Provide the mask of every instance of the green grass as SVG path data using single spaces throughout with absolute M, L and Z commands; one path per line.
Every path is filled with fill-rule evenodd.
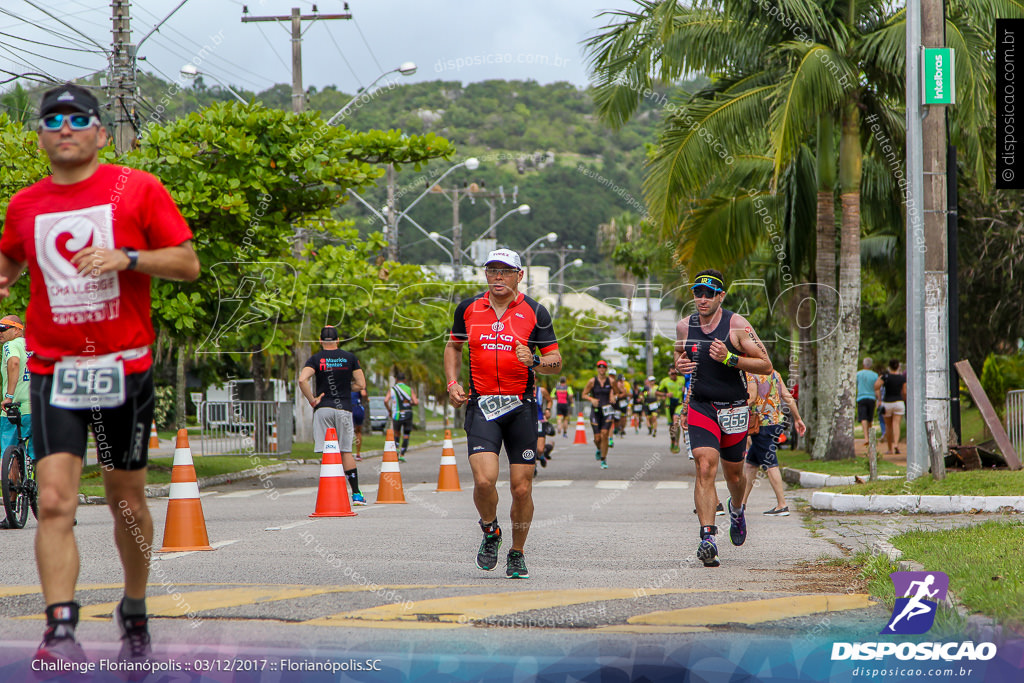
M 211 457 L 193 457 L 198 478 L 213 476 L 252 469 L 259 465 L 275 464 L 279 461 L 257 456 L 211 456 Z M 91 496 L 105 496 L 102 481 L 101 466 L 93 464 L 85 467 L 82 474 L 79 492 Z M 147 484 L 170 484 L 173 458 L 154 458 L 149 460 L 147 475 Z
M 940 482 L 936 481 L 929 475 L 922 476 L 909 483 L 902 479 L 877 481 L 847 486 L 830 487 L 823 490 L 835 493 L 898 495 L 971 495 L 1016 496 L 1024 495 L 1024 470 L 1015 471 L 1001 470 L 976 470 L 967 472 L 949 471 L 946 478 Z
M 833 461 L 812 460 L 807 452 L 800 450 L 777 450 L 776 454 L 781 467 L 788 467 L 804 471 L 815 472 L 830 475 L 862 475 L 867 476 L 869 472 L 867 457 L 858 457 L 853 459 Z M 878 475 L 905 475 L 905 468 L 883 460 L 878 459 Z
M 1024 622 L 1024 566 L 1019 561 L 1024 552 L 1024 525 L 1020 522 L 1005 522 L 989 521 L 978 525 L 943 531 L 913 531 L 891 538 L 890 542 L 903 553 L 903 559 L 916 561 L 929 570 L 941 571 L 949 575 L 951 591 L 960 603 L 973 613 L 984 614 L 1019 631 Z M 862 565 L 862 573 L 867 579 L 870 593 L 881 599 L 891 608 L 894 603 L 893 587 L 888 575 L 897 568 L 885 557 L 862 553 L 854 559 Z M 963 623 L 958 615 L 941 609 L 936 628 L 962 632 Z M 976 552 L 976 548 L 985 548 L 986 552 Z

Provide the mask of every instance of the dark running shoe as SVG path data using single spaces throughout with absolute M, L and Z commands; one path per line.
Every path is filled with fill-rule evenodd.
M 718 557 L 717 546 L 713 536 L 705 536 L 700 543 L 697 552 L 697 556 L 703 563 L 705 567 L 717 567 L 721 565 Z
M 140 616 L 136 615 L 126 616 L 122 614 L 120 603 L 115 611 L 121 634 L 122 645 L 118 655 L 118 662 L 144 663 L 152 660 L 151 638 L 148 629 L 148 617 L 144 615 Z M 147 674 L 143 671 L 140 671 L 143 678 Z
M 529 578 L 529 573 L 525 563 L 524 553 L 513 549 L 508 552 L 507 558 L 506 577 L 513 579 L 524 579 Z
M 34 660 L 56 663 L 72 663 L 79 664 L 84 663 L 88 660 L 82 648 L 75 638 L 73 627 L 68 624 L 58 624 L 47 627 L 43 639 L 34 656 Z
M 745 542 L 746 532 L 746 527 L 744 509 L 742 505 L 738 511 L 733 508 L 730 497 L 728 502 L 729 506 L 730 526 L 730 538 L 732 543 L 737 546 L 741 546 Z
M 485 533 L 478 552 L 476 563 L 479 569 L 487 571 L 491 571 L 495 569 L 498 559 L 498 552 L 502 543 L 500 528 L 497 528 L 495 533 Z
M 774 508 L 770 510 L 764 512 L 763 514 L 769 516 L 789 516 L 790 512 L 789 511 L 788 506 L 785 506 L 781 508 Z
M 552 456 L 551 454 L 553 450 L 554 446 L 553 444 L 546 444 L 545 446 L 543 455 L 546 460 L 551 460 Z
M 726 514 L 724 506 L 719 502 L 716 509 L 716 516 L 720 516 Z

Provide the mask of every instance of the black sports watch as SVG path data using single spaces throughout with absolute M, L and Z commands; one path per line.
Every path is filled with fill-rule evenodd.
M 125 270 L 133 270 L 136 268 L 139 254 L 137 250 L 126 247 L 122 247 L 122 250 L 127 257 L 129 258 L 129 262 Z
M 531 367 L 535 368 L 536 367 L 540 365 L 541 361 L 541 357 L 537 354 L 533 354 L 533 363 Z

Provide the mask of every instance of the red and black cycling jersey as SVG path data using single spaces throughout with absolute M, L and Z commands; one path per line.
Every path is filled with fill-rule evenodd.
M 450 339 L 456 342 L 468 342 L 470 365 L 470 396 L 489 395 L 515 395 L 525 399 L 533 396 L 534 372 L 519 362 L 515 353 L 516 341 L 526 344 L 534 353 L 545 354 L 558 349 L 550 315 L 544 306 L 520 292 L 498 319 L 490 303 L 489 291 L 461 301 L 456 309 Z

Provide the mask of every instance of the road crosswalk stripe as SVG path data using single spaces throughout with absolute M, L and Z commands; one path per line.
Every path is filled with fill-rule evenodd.
M 533 486 L 536 487 L 545 488 L 549 487 L 556 488 L 569 487 L 573 482 L 573 480 L 546 480 L 536 481 L 535 479 Z
M 600 489 L 605 489 L 624 490 L 629 488 L 632 482 L 628 480 L 602 480 L 595 483 L 595 488 Z
M 750 625 L 819 613 L 868 608 L 875 604 L 867 594 L 834 594 L 830 595 L 803 595 L 726 603 L 655 612 L 634 616 L 626 620 L 628 625 L 675 626 L 689 627 L 737 623 Z
M 655 489 L 689 489 L 689 483 L 685 481 L 660 481 L 655 485 Z

